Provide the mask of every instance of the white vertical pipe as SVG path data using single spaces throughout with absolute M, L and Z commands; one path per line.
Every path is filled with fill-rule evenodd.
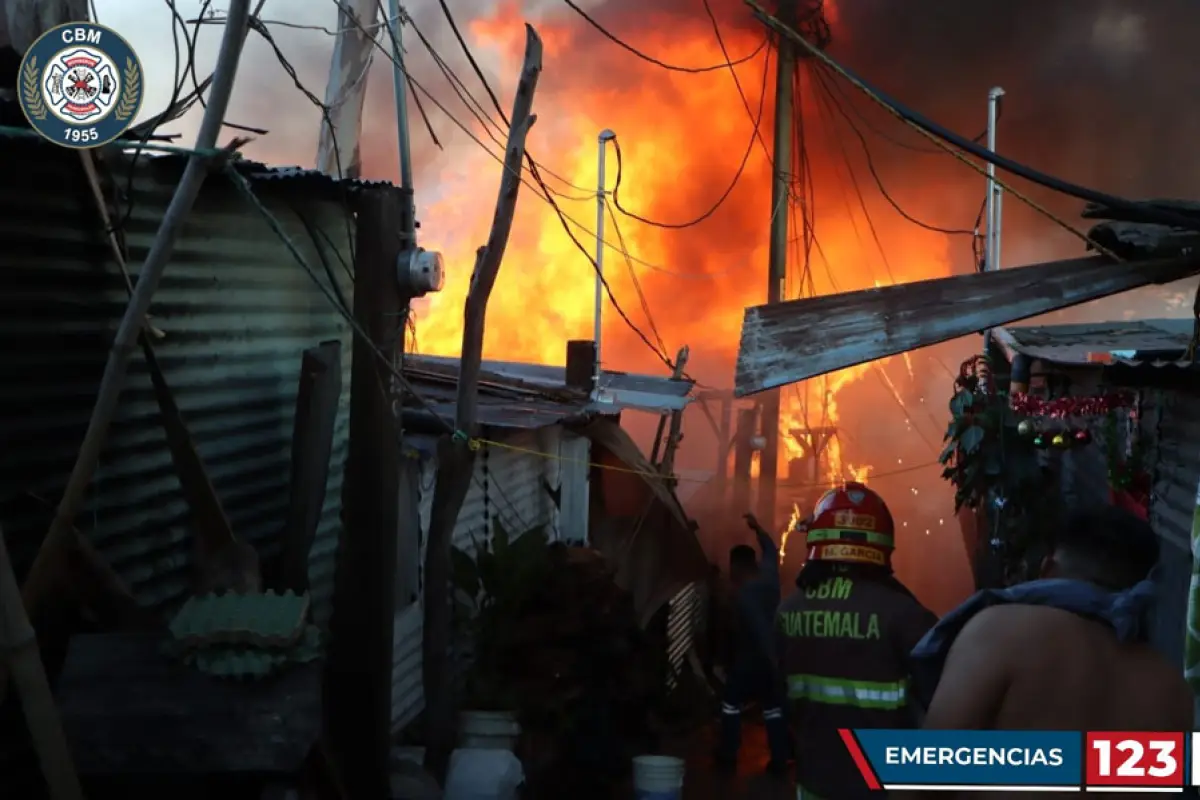
M 994 271 L 1000 268 L 1000 228 L 1001 190 L 995 179 L 996 167 L 989 161 L 986 166 L 987 179 L 986 210 L 986 225 L 984 271 Z M 1005 93 L 1001 87 L 993 87 L 988 94 L 987 149 L 995 153 L 996 147 L 996 131 L 999 114 L 1000 99 Z M 984 331 L 983 352 L 986 357 L 990 349 L 991 331 Z
M 1000 269 L 1000 242 L 1002 190 L 995 180 L 995 165 L 989 162 L 987 166 L 987 234 L 985 242 L 985 270 L 990 271 Z M 1006 92 L 1000 87 L 994 87 L 989 91 L 988 100 L 987 144 L 988 150 L 996 152 L 996 133 L 1000 100 Z
M 606 145 L 617 135 L 609 129 L 605 129 L 598 135 L 598 169 L 596 203 L 596 235 L 595 258 L 596 267 L 594 309 L 594 341 L 595 345 L 594 390 L 598 395 L 600 389 L 602 322 L 602 315 L 604 296 L 603 266 L 604 252 L 604 234 L 606 211 Z

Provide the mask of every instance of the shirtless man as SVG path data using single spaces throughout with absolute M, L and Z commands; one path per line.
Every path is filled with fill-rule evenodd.
M 1141 730 L 1188 731 L 1193 729 L 1193 697 L 1179 667 L 1151 648 L 1133 626 L 1146 604 L 1147 586 L 1141 585 L 1158 560 L 1158 541 L 1148 523 L 1121 509 L 1106 507 L 1073 514 L 1059 532 L 1052 552 L 1043 563 L 1043 577 L 1082 581 L 1111 593 L 1128 592 L 1133 606 L 1142 606 L 1131 613 L 1110 611 L 1105 622 L 1045 604 L 1033 605 L 1018 601 L 992 605 L 969 619 L 953 641 L 923 726 L 928 729 L 1063 730 Z M 992 797 L 1041 797 L 1031 793 L 1016 792 Z M 1124 642 L 1117 633 L 1124 628 Z

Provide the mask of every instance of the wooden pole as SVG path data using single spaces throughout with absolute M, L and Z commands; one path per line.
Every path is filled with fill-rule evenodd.
M 399 505 L 401 444 L 390 392 L 374 350 L 395 356 L 400 351 L 407 298 L 401 295 L 396 270 L 398 256 L 409 243 L 402 235 L 404 204 L 400 190 L 391 187 L 364 191 L 357 204 L 356 261 L 353 310 L 369 339 L 355 338 L 352 353 L 349 441 L 342 501 L 344 525 L 338 552 L 325 709 L 331 743 L 351 799 L 390 797 L 391 692 L 397 546 L 398 535 L 416 533 L 400 530 Z
M 766 303 L 780 303 L 784 298 L 788 249 L 790 184 L 792 180 L 792 141 L 794 134 L 793 84 L 795 69 L 795 45 L 788 37 L 778 35 L 774 139 L 773 146 L 773 179 L 770 215 L 769 266 Z M 758 521 L 768 530 L 775 530 L 774 523 L 779 449 L 780 391 L 766 393 L 763 399 L 762 432 L 765 442 L 760 458 Z M 792 4 L 783 2 L 778 12 L 786 23 L 795 17 Z
M 27 608 L 35 607 L 39 599 L 52 589 L 57 563 L 71 543 L 74 519 L 85 496 L 118 405 L 130 358 L 136 347 L 137 337 L 144 324 L 151 299 L 172 252 L 176 240 L 211 165 L 211 154 L 222 125 L 231 94 L 249 17 L 250 0 L 232 0 L 215 70 L 211 93 L 196 141 L 196 152 L 189 160 L 140 272 L 135 290 L 118 329 L 101 382 L 97 400 L 82 444 L 54 519 L 26 578 L 22 593 Z
M 725 395 L 720 398 L 720 411 L 716 471 L 716 490 L 719 494 L 720 500 L 724 501 L 728 480 L 729 470 L 728 461 L 732 421 L 732 395 Z
M 477 385 L 481 364 L 486 308 L 502 262 L 515 211 L 527 135 L 537 118 L 531 113 L 534 95 L 542 67 L 542 42 L 533 27 L 527 24 L 524 60 L 514 102 L 498 198 L 487 244 L 478 250 L 471 284 L 466 300 L 455 419 L 456 435 L 439 441 L 437 478 L 433 497 L 425 559 L 423 653 L 423 681 L 426 704 L 426 769 L 443 782 L 455 736 L 453 704 L 450 694 L 448 660 L 452 634 L 450 550 L 453 531 L 472 479 L 475 451 L 460 438 L 477 436 Z
M 670 423 L 661 469 L 664 474 L 669 476 L 673 475 L 674 462 L 678 446 L 681 439 L 682 409 L 671 412 Z M 675 366 L 672 377 L 676 380 L 682 379 L 690 351 L 686 344 L 678 352 Z
M 360 141 L 362 117 L 373 45 L 371 34 L 376 28 L 380 6 L 379 0 L 349 0 L 339 4 L 337 30 L 324 102 L 329 110 L 327 121 L 323 120 L 320 129 L 316 165 L 318 170 L 335 177 L 355 179 L 361 174 Z
M 69 748 L 49 683 L 41 660 L 35 633 L 26 614 L 4 539 L 0 533 L 0 655 L 6 660 L 23 709 L 26 722 L 52 800 L 82 800 L 83 792 L 71 758 Z
M 757 407 L 738 410 L 734 450 L 734 468 L 732 502 L 734 511 L 741 513 L 749 513 L 751 498 L 751 470 L 753 458 L 753 445 L 752 440 L 756 434 L 757 418 L 758 411 Z

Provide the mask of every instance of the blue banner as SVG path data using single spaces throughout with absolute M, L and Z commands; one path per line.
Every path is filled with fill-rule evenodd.
M 891 730 L 864 729 L 843 736 L 868 785 L 888 788 L 909 787 L 985 786 L 1021 788 L 1079 786 L 1083 784 L 1082 735 L 1078 732 Z

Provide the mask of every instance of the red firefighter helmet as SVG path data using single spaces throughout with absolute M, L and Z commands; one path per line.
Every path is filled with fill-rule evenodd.
M 890 564 L 890 557 L 895 545 L 893 518 L 883 499 L 875 492 L 861 483 L 847 482 L 828 491 L 818 500 L 807 526 L 808 559 L 815 560 L 876 564 L 884 567 Z

